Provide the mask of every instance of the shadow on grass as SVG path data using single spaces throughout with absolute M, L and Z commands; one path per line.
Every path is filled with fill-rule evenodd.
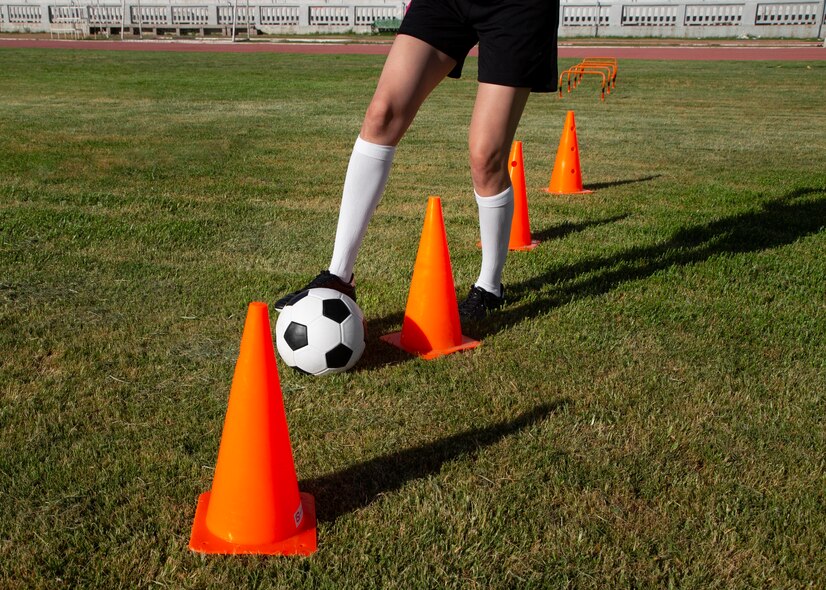
M 805 187 L 761 204 L 759 209 L 705 224 L 687 227 L 678 231 L 667 241 L 657 245 L 632 248 L 612 256 L 590 258 L 568 266 L 556 268 L 520 283 L 508 285 L 508 303 L 504 309 L 489 317 L 485 323 L 463 326 L 463 334 L 480 339 L 575 300 L 604 294 L 627 282 L 643 279 L 669 267 L 682 266 L 704 261 L 716 255 L 755 252 L 787 245 L 803 237 L 822 231 L 826 223 L 826 197 L 800 202 L 802 198 L 820 193 L 826 194 L 826 187 Z M 398 329 L 404 314 L 399 313 L 370 321 L 371 339 L 364 357 L 355 370 L 368 370 L 409 361 L 415 357 L 379 341 L 377 336 Z M 626 216 L 622 215 L 604 219 L 552 227 L 533 235 L 535 239 L 545 240 L 558 239 L 577 231 L 621 220 Z
M 365 351 L 362 357 L 353 369 L 355 371 L 366 371 L 398 364 L 417 358 L 402 350 L 379 340 L 380 336 L 399 330 L 404 316 L 403 312 L 398 312 L 381 318 L 367 320 L 368 325 L 367 344 Z
M 787 245 L 803 237 L 823 231 L 826 224 L 826 197 L 800 202 L 800 198 L 819 193 L 826 193 L 826 187 L 814 188 L 801 188 L 762 204 L 757 210 L 732 216 L 716 221 L 679 230 L 667 241 L 658 245 L 633 248 L 614 256 L 596 257 L 550 271 L 523 282 L 509 286 L 509 304 L 502 311 L 491 317 L 488 325 L 470 326 L 467 334 L 478 338 L 497 332 L 526 319 L 545 314 L 550 310 L 575 300 L 604 294 L 624 283 L 646 278 L 666 268 L 702 262 L 716 255 L 755 252 Z
M 407 482 L 439 472 L 444 463 L 461 457 L 472 456 L 481 449 L 542 421 L 571 402 L 568 398 L 563 398 L 552 403 L 540 405 L 510 421 L 500 422 L 487 427 L 470 430 L 430 443 L 373 459 L 325 476 L 299 482 L 300 489 L 315 495 L 318 521 L 332 522 L 341 516 L 367 506 L 382 494 L 398 490 Z
M 561 239 L 571 234 L 583 231 L 589 228 L 608 224 L 623 220 L 629 216 L 629 214 L 624 214 L 602 219 L 575 223 L 567 222 L 532 233 L 531 237 L 535 240 L 542 242 Z
M 366 371 L 399 364 L 413 360 L 417 357 L 379 340 L 379 336 L 400 330 L 404 315 L 403 311 L 386 316 L 368 320 L 368 340 L 364 355 L 352 371 Z M 604 225 L 625 219 L 629 214 L 623 214 L 602 219 L 574 223 L 566 222 L 532 234 L 534 239 L 544 242 L 564 238 L 570 234 L 583 231 L 589 228 Z
M 591 183 L 584 186 L 585 189 L 594 191 L 624 185 L 650 181 L 660 177 L 660 173 L 655 175 L 652 175 L 635 179 L 628 179 L 598 183 Z

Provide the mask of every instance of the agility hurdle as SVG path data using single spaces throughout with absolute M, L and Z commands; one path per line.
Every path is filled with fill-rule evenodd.
M 586 58 L 577 64 L 561 72 L 558 82 L 559 96 L 562 97 L 563 78 L 565 79 L 568 93 L 575 89 L 582 81 L 586 75 L 600 76 L 602 81 L 600 95 L 601 101 L 604 101 L 606 94 L 610 94 L 616 85 L 618 70 L 618 63 L 616 58 L 610 57 L 593 57 Z

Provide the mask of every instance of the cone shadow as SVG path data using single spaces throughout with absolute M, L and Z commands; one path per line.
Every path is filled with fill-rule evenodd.
M 620 186 L 624 185 L 650 181 L 660 177 L 660 174 L 659 174 L 633 179 L 628 179 L 598 183 L 588 183 L 584 188 L 593 191 Z
M 474 456 L 478 451 L 544 420 L 555 412 L 571 403 L 570 399 L 564 398 L 554 402 L 540 405 L 510 421 L 500 422 L 487 427 L 469 430 L 437 441 L 373 459 L 325 476 L 299 482 L 300 488 L 315 496 L 318 521 L 333 522 L 340 517 L 369 505 L 380 495 L 397 490 L 407 482 L 439 472 L 444 463 L 465 456 Z

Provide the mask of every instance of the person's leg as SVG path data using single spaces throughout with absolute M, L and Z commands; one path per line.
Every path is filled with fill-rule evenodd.
M 550 92 L 556 88 L 556 37 L 558 25 L 559 3 L 545 0 L 508 0 L 500 2 L 472 2 L 471 23 L 479 37 L 478 79 L 480 83 L 469 138 L 472 175 L 479 211 L 483 255 L 479 278 L 460 308 L 460 313 L 464 319 L 480 319 L 503 303 L 501 275 L 507 254 L 513 210 L 513 191 L 509 180 L 507 158 L 518 123 L 530 92 Z
M 518 123 L 530 93 L 530 89 L 480 83 L 469 132 L 471 173 L 478 207 L 482 248 L 482 262 L 479 276 L 475 285 L 496 296 L 502 298 L 501 277 L 507 254 L 513 210 L 513 193 L 508 171 L 508 156 Z
M 488 196 L 499 193 L 510 185 L 507 161 L 513 139 L 523 111 L 530 93 L 530 88 L 519 88 L 494 84 L 480 83 L 478 89 L 469 130 L 469 145 L 471 172 L 474 188 L 479 195 Z
M 414 118 L 423 102 L 432 91 L 447 75 L 456 64 L 455 60 L 423 41 L 411 36 L 400 34 L 396 38 L 386 61 L 375 92 L 366 113 L 360 135 L 366 141 L 383 145 L 397 145 Z
M 375 92 L 366 113 L 360 134 L 355 143 L 345 178 L 333 252 L 329 267 L 304 288 L 327 287 L 337 289 L 355 298 L 353 286 L 353 267 L 369 222 L 384 191 L 396 146 L 412 122 L 421 105 L 428 95 L 447 75 L 457 62 L 423 41 L 407 35 L 398 35 L 387 58 Z M 277 310 L 282 309 L 300 290 L 282 297 L 274 306 Z
M 424 100 L 455 65 L 455 61 L 421 40 L 405 35 L 399 35 L 393 45 L 366 113 L 359 137 L 355 144 L 345 179 L 333 253 L 328 271 L 347 281 L 351 278 L 355 261 L 369 222 L 383 193 L 390 170 L 396 146 L 410 125 Z

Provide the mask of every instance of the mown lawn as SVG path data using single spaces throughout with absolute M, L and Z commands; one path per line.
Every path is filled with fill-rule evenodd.
M 603 105 L 592 82 L 563 97 L 534 95 L 521 124 L 533 233 L 543 244 L 531 253 L 511 253 L 505 275 L 511 302 L 494 321 L 470 334 L 485 341 L 480 349 L 428 362 L 409 358 L 377 339 L 400 325 L 428 195 L 441 195 L 457 288 L 462 295 L 478 273 L 477 224 L 464 146 L 475 87 L 473 59 L 461 81 L 448 81 L 434 93 L 401 146 L 386 195 L 370 228 L 357 268 L 359 299 L 370 329 L 367 353 L 351 373 L 315 380 L 280 367 L 299 485 L 317 498 L 319 551 L 310 558 L 204 557 L 187 549 L 197 495 L 209 489 L 247 304 L 273 301 L 328 264 L 343 171 L 382 62 L 382 57 L 163 53 L 0 49 L 0 586 L 7 588 L 557 588 L 818 588 L 826 577 L 826 401 L 826 131 L 826 62 L 621 62 L 618 87 Z M 567 109 L 575 110 L 584 178 L 591 195 L 552 197 L 545 192 Z

